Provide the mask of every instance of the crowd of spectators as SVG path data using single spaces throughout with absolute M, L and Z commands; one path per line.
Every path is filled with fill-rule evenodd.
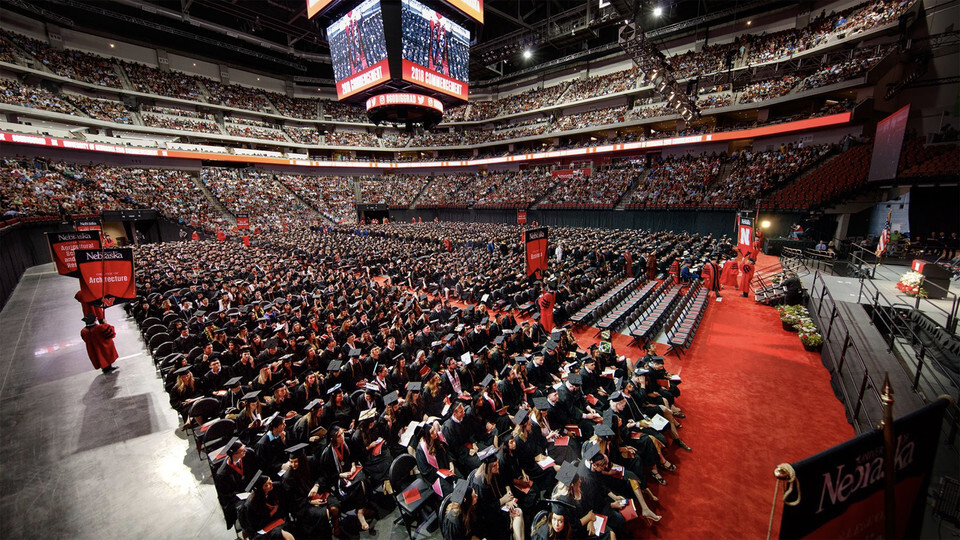
M 215 134 L 223 133 L 219 126 L 215 121 L 196 118 L 162 115 L 151 113 L 141 113 L 141 117 L 146 126 L 167 129 L 183 131 L 190 131 Z
M 249 169 L 227 168 L 203 168 L 201 172 L 201 180 L 210 191 L 232 214 L 247 213 L 252 227 L 266 231 L 273 230 L 282 230 L 292 224 L 307 222 L 317 217 L 316 210 L 306 205 L 292 192 L 284 187 L 282 182 L 274 178 L 272 173 Z
M 640 160 L 631 160 L 598 170 L 560 175 L 556 185 L 538 205 L 539 208 L 574 208 L 588 206 L 596 208 L 612 208 L 620 198 L 638 178 L 642 176 L 645 164 Z
M 369 122 L 364 109 L 359 106 L 347 103 L 323 99 L 319 101 L 324 115 L 332 117 L 333 121 L 359 123 L 367 123 Z
M 717 93 L 700 97 L 697 101 L 697 106 L 702 110 L 708 110 L 708 109 L 724 107 L 731 105 L 732 101 L 732 95 L 729 93 Z
M 234 84 L 227 85 L 217 81 L 209 80 L 204 80 L 204 84 L 210 96 L 212 102 L 230 107 L 261 112 L 273 113 L 274 109 L 265 92 L 262 90 Z
M 480 120 L 535 110 L 556 104 L 561 95 L 565 92 L 570 85 L 569 80 L 543 89 L 531 89 L 499 100 L 483 101 L 477 101 L 470 104 L 470 111 L 464 120 Z
M 459 207 L 468 207 L 474 203 L 479 192 L 486 187 L 481 185 L 484 178 L 479 174 L 460 173 L 462 174 L 445 174 L 435 175 L 423 191 L 417 203 L 418 208 Z
M 360 184 L 362 201 L 366 204 L 386 204 L 393 208 L 408 208 L 431 179 L 427 175 L 393 175 L 391 176 L 364 176 L 357 179 Z
M 776 98 L 787 94 L 797 83 L 798 77 L 794 75 L 785 75 L 751 83 L 742 88 L 739 94 L 738 103 L 743 104 L 754 103 Z
M 321 133 L 314 127 L 301 127 L 289 126 L 284 128 L 284 130 L 288 137 L 294 142 L 302 144 L 311 144 L 315 145 L 321 143 Z
M 335 223 L 356 223 L 356 216 L 354 186 L 354 179 L 349 177 L 331 176 L 318 176 L 285 174 L 276 176 L 277 181 L 284 185 L 304 200 L 309 202 L 320 213 Z
M 620 106 L 616 107 L 608 107 L 586 112 L 562 116 L 557 121 L 554 125 L 554 131 L 563 131 L 574 130 L 593 127 L 603 125 L 621 123 L 626 121 L 626 106 Z
M 637 68 L 630 68 L 625 70 L 614 72 L 606 75 L 575 79 L 562 97 L 562 102 L 567 103 L 579 101 L 599 96 L 621 92 L 635 88 L 638 72 Z
M 522 171 L 489 171 L 478 180 L 480 195 L 476 200 L 475 207 L 527 207 L 551 188 L 556 181 L 549 172 L 540 168 L 530 168 Z
M 91 117 L 105 121 L 123 124 L 133 124 L 133 120 L 131 114 L 122 102 L 106 99 L 96 98 L 92 98 L 77 94 L 65 94 L 66 99 Z
M 239 137 L 268 140 L 283 142 L 289 142 L 283 131 L 273 129 L 254 126 L 235 124 L 229 123 L 225 123 L 226 130 L 230 135 Z
M 808 145 L 791 143 L 782 145 L 777 149 L 768 151 L 756 152 L 746 149 L 732 156 L 730 172 L 726 179 L 717 185 L 713 197 L 729 204 L 744 201 L 755 201 L 760 194 L 780 185 L 817 162 L 831 150 L 830 145 Z
M 646 175 L 637 177 L 636 187 L 627 202 L 627 208 L 634 208 L 664 206 L 709 206 L 721 202 L 707 197 L 709 187 L 719 179 L 724 154 L 708 154 L 659 157 L 652 162 Z
M 246 125 L 271 129 L 274 128 L 274 124 L 263 120 L 232 116 L 228 116 L 224 118 L 225 122 L 229 123 Z
M 328 131 L 325 136 L 327 145 L 334 146 L 380 147 L 378 138 L 373 134 L 367 132 L 357 131 Z
M 202 113 L 198 111 L 185 109 L 143 104 L 145 105 L 141 105 L 141 112 L 144 112 L 160 114 L 176 116 L 180 116 L 215 121 L 215 115 L 208 113 Z
M 271 100 L 281 115 L 289 117 L 305 119 L 316 119 L 318 114 L 319 100 L 314 98 L 291 98 L 285 95 L 279 94 L 274 94 L 270 96 Z
M 200 78 L 195 76 L 176 71 L 165 71 L 139 63 L 122 61 L 121 63 L 130 81 L 140 92 L 196 101 L 202 101 L 202 94 Z
M 878 63 L 890 49 L 890 47 L 864 47 L 851 52 L 851 58 L 842 62 L 826 66 L 803 78 L 796 86 L 796 92 L 821 87 L 855 78 L 861 76 Z
M 41 62 L 47 69 L 60 76 L 97 85 L 118 88 L 122 87 L 112 59 L 71 49 L 56 49 L 38 40 L 3 30 L 3 36 L 12 43 Z M 4 53 L 4 57 L 11 57 L 11 62 L 15 51 L 9 50 Z M 6 45 L 0 39 L 0 43 L 6 49 Z
M 700 51 L 692 50 L 670 57 L 667 61 L 673 72 L 674 77 L 679 80 L 695 77 L 716 72 L 724 71 L 732 67 L 733 63 L 740 59 L 744 50 L 743 45 L 745 38 L 741 36 L 731 43 L 706 45 Z
M 10 79 L 0 79 L 0 102 L 30 108 L 67 114 L 76 114 L 76 109 L 58 95 L 42 88 L 23 84 L 16 80 Z

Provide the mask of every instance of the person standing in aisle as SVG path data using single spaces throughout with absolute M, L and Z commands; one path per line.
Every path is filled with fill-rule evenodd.
M 103 373 L 108 374 L 118 369 L 112 365 L 119 357 L 113 340 L 116 335 L 115 328 L 111 325 L 105 323 L 97 324 L 95 315 L 91 314 L 82 318 L 86 325 L 81 331 L 81 337 L 86 345 L 88 356 L 95 369 L 101 369 Z

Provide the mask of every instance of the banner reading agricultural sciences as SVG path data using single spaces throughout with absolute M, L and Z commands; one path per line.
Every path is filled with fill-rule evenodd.
M 133 248 L 110 248 L 101 250 L 76 250 L 76 259 L 81 281 L 80 299 L 84 302 L 106 307 L 132 300 L 136 297 L 136 291 L 134 279 Z
M 526 256 L 526 275 L 535 275 L 539 278 L 547 268 L 548 259 L 547 255 L 548 239 L 548 229 L 545 227 L 542 228 L 530 229 L 524 232 L 524 240 Z
M 98 231 L 77 231 L 79 232 L 49 233 L 47 237 L 51 252 L 51 256 L 59 274 L 75 277 L 79 275 L 75 258 L 75 251 L 79 249 L 88 250 L 95 250 L 100 248 L 100 235 Z
M 780 531 L 780 539 L 794 539 L 807 537 L 840 539 L 853 538 L 882 538 L 884 534 L 884 444 L 882 430 L 873 430 L 832 448 L 793 464 L 799 488 L 800 500 L 796 506 L 784 505 Z M 943 414 L 948 402 L 941 399 L 894 421 L 896 439 L 895 464 L 897 474 L 896 497 L 896 538 L 919 537 L 929 478 L 937 447 Z

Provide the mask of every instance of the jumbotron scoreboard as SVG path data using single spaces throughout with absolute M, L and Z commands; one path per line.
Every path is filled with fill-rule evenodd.
M 365 104 L 370 119 L 375 122 L 417 123 L 429 127 L 439 122 L 446 107 L 467 101 L 469 93 L 469 58 L 472 30 L 483 23 L 483 0 L 307 0 L 308 15 L 321 17 L 320 22 L 326 28 L 338 98 Z

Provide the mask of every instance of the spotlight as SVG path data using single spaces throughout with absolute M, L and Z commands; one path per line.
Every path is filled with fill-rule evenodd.
M 771 226 L 771 222 L 768 220 L 763 220 L 761 223 L 761 227 L 765 229 L 769 228 Z
M 529 49 L 527 49 L 523 51 L 523 58 L 526 59 L 530 59 L 532 56 L 532 51 Z
M 663 11 L 662 7 L 658 6 L 656 7 L 655 7 L 653 11 L 653 15 L 656 17 L 660 17 L 663 13 Z

